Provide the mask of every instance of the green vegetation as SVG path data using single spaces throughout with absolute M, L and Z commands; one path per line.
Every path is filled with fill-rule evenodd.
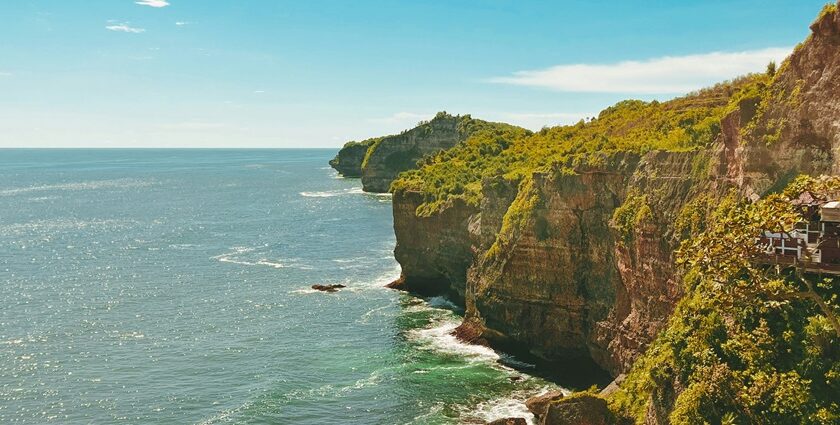
M 384 138 L 382 137 L 378 137 L 365 140 L 363 143 L 367 143 L 369 146 L 362 162 L 361 168 L 364 169 L 366 168 L 372 154 L 380 144 Z
M 362 169 L 367 167 L 381 145 L 393 141 L 400 142 L 404 139 L 410 137 L 429 137 L 436 131 L 440 131 L 441 122 L 451 121 L 455 128 L 455 134 L 451 135 L 458 140 L 464 140 L 477 133 L 488 132 L 507 132 L 523 135 L 531 133 L 526 130 L 509 124 L 489 122 L 473 118 L 469 115 L 461 115 L 455 116 L 443 111 L 437 113 L 432 120 L 419 122 L 416 127 L 404 131 L 399 134 L 375 138 L 364 141 L 369 147 L 362 163 Z M 385 166 L 395 170 L 402 170 L 415 168 L 417 162 L 423 155 L 416 145 L 413 149 L 397 152 L 384 158 Z
M 840 312 L 840 292 L 835 279 L 806 273 L 802 268 L 781 269 L 753 261 L 758 250 L 754 237 L 763 230 L 787 231 L 802 219 L 790 201 L 805 190 L 836 195 L 840 192 L 840 177 L 818 179 L 799 177 L 782 192 L 753 203 L 741 202 L 735 194 L 725 197 L 705 220 L 705 231 L 684 241 L 678 255 L 678 262 L 684 269 L 686 295 L 679 304 L 666 330 L 637 362 L 620 389 L 609 400 L 614 412 L 642 423 L 652 398 L 666 405 L 673 401 L 670 417 L 671 424 L 697 424 L 712 423 L 735 424 L 767 423 L 780 424 L 831 424 L 840 422 L 840 329 L 837 317 Z M 694 223 L 695 212 L 705 208 L 707 200 L 700 199 L 684 209 L 685 223 Z M 683 390 L 675 396 L 676 387 Z
M 577 163 L 595 164 L 595 153 L 601 159 L 607 154 L 621 151 L 643 153 L 653 150 L 684 151 L 699 149 L 709 146 L 720 133 L 720 120 L 729 112 L 735 110 L 741 100 L 758 94 L 760 85 L 769 78 L 764 74 L 743 77 L 666 102 L 630 100 L 621 102 L 601 112 L 598 117 L 587 121 L 582 120 L 575 125 L 547 128 L 533 134 L 513 126 L 480 129 L 462 144 L 421 161 L 421 169 L 405 172 L 392 184 L 391 191 L 416 191 L 424 194 L 424 203 L 418 210 L 418 214 L 429 215 L 440 209 L 451 198 L 460 198 L 472 205 L 478 205 L 481 198 L 481 182 L 485 177 L 502 176 L 509 181 L 517 182 L 537 171 L 544 171 L 555 165 L 560 165 L 573 174 Z
M 653 213 L 648 203 L 647 196 L 636 193 L 630 193 L 624 203 L 614 211 L 611 224 L 615 228 L 617 229 L 622 236 L 624 241 L 626 242 L 631 240 L 635 231 L 637 225 L 641 224 L 647 220 L 649 220 L 653 217 Z

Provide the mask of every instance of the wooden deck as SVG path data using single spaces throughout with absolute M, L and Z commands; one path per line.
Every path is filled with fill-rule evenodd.
M 840 264 L 816 263 L 818 262 L 804 263 L 802 262 L 792 255 L 776 255 L 764 254 L 757 257 L 755 261 L 761 264 L 787 266 L 791 267 L 798 266 L 804 266 L 805 271 L 811 273 L 840 275 Z

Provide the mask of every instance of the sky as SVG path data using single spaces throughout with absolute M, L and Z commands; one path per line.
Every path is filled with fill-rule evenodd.
M 808 27 L 827 0 L 580 1 L 484 0 L 303 0 L 8 0 L 0 8 L 0 147 L 221 147 L 232 148 L 337 147 L 349 141 L 398 132 L 441 111 L 516 124 L 536 130 L 544 126 L 573 123 L 623 99 L 664 100 L 746 73 L 763 71 L 770 60 L 781 61 L 809 32 Z

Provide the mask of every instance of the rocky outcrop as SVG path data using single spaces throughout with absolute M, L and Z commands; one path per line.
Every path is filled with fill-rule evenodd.
M 417 168 L 417 162 L 425 156 L 439 152 L 453 147 L 464 140 L 469 134 L 459 128 L 462 121 L 470 119 L 469 117 L 453 116 L 441 111 L 430 121 L 397 135 L 387 136 L 380 139 L 374 144 L 365 161 L 362 172 L 362 182 L 364 190 L 370 192 L 388 192 L 391 183 L 401 172 L 412 169 Z
M 767 95 L 753 107 L 743 107 L 729 116 L 723 124 L 728 127 L 726 142 L 735 147 L 729 177 L 736 181 L 746 194 L 754 199 L 764 193 L 784 186 L 798 172 L 810 174 L 840 173 L 840 156 L 836 155 L 840 147 L 840 37 L 840 16 L 835 5 L 829 5 L 811 26 L 812 33 L 807 40 L 800 44 L 778 70 L 776 78 L 767 89 Z
M 608 408 L 605 400 L 597 396 L 586 393 L 580 393 L 572 396 L 556 400 L 550 403 L 543 419 L 540 425 L 610 425 L 616 423 L 615 418 Z
M 503 419 L 499 419 L 488 423 L 487 425 L 527 425 L 528 422 L 523 418 L 505 418 Z
M 614 154 L 596 167 L 578 167 L 575 174 L 562 173 L 559 168 L 553 173 L 533 175 L 533 191 L 542 201 L 511 241 L 493 254 L 484 233 L 499 232 L 499 215 L 511 204 L 509 191 L 487 190 L 478 219 L 480 232 L 472 235 L 478 259 L 469 272 L 466 303 L 468 321 L 473 327 L 477 321 L 483 328 L 482 337 L 499 346 L 528 346 L 531 354 L 543 359 L 560 360 L 588 358 L 615 375 L 628 369 L 634 359 L 664 325 L 681 293 L 674 268 L 673 253 L 678 241 L 670 228 L 682 206 L 705 176 L 693 177 L 693 171 L 705 158 L 703 153 L 675 153 L 655 152 L 641 156 L 634 154 Z M 615 211 L 630 199 L 643 200 L 638 206 L 650 209 L 651 213 L 631 229 L 617 229 L 613 222 Z
M 392 182 L 402 172 L 418 168 L 418 161 L 426 157 L 451 148 L 464 141 L 479 131 L 495 129 L 514 129 L 524 134 L 528 133 L 527 130 L 507 124 L 489 122 L 473 118 L 469 115 L 455 116 L 440 111 L 432 120 L 420 123 L 415 127 L 399 134 L 368 139 L 360 142 L 349 141 L 328 164 L 345 177 L 362 177 L 363 191 L 378 193 L 388 192 Z
M 346 288 L 346 286 L 341 284 L 332 284 L 324 285 L 320 284 L 316 284 L 311 286 L 311 288 L 318 291 L 332 293 L 337 292 L 341 289 Z
M 329 161 L 329 165 L 335 169 L 341 175 L 345 177 L 357 178 L 362 176 L 362 164 L 369 148 L 376 139 L 369 139 L 364 141 L 358 142 L 353 141 L 346 143 L 338 153 L 335 158 Z
M 540 395 L 531 398 L 526 401 L 526 407 L 534 416 L 538 424 L 541 423 L 546 415 L 550 404 L 555 401 L 563 398 L 564 394 L 560 391 L 554 390 L 556 391 L 550 391 Z
M 396 192 L 393 197 L 394 225 L 397 242 L 394 252 L 395 257 L 402 267 L 401 279 L 389 285 L 393 288 L 402 289 L 424 294 L 447 294 L 455 300 L 464 301 L 466 289 L 466 273 L 473 259 L 468 229 L 470 217 L 478 210 L 459 200 L 447 204 L 440 212 L 429 217 L 417 217 L 416 209 L 423 201 L 422 195 L 412 192 Z
M 426 157 L 451 148 L 464 141 L 479 131 L 495 129 L 515 129 L 525 134 L 527 130 L 506 124 L 489 122 L 472 118 L 469 114 L 454 116 L 441 111 L 430 121 L 421 123 L 416 127 L 397 135 L 388 136 L 377 139 L 368 150 L 362 166 L 362 179 L 363 189 L 368 192 L 388 192 L 391 184 L 401 172 L 418 168 L 418 161 Z

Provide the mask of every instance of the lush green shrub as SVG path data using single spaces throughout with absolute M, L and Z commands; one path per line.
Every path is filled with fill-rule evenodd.
M 685 269 L 684 283 L 687 294 L 679 304 L 666 329 L 636 364 L 619 391 L 611 397 L 610 404 L 617 413 L 642 423 L 652 399 L 660 403 L 673 403 L 669 422 L 676 424 L 715 423 L 832 424 L 840 421 L 840 327 L 837 321 L 840 310 L 840 289 L 835 278 L 810 274 L 801 268 L 783 269 L 757 262 L 755 238 L 762 230 L 783 231 L 791 229 L 802 218 L 790 202 L 805 190 L 834 197 L 840 193 L 840 177 L 820 178 L 798 177 L 782 192 L 753 203 L 742 202 L 734 193 L 722 200 L 700 225 L 683 226 L 703 230 L 683 242 L 677 260 Z M 708 201 L 699 201 L 685 210 L 687 217 L 705 209 Z M 662 394 L 682 388 L 671 400 L 663 400 Z

